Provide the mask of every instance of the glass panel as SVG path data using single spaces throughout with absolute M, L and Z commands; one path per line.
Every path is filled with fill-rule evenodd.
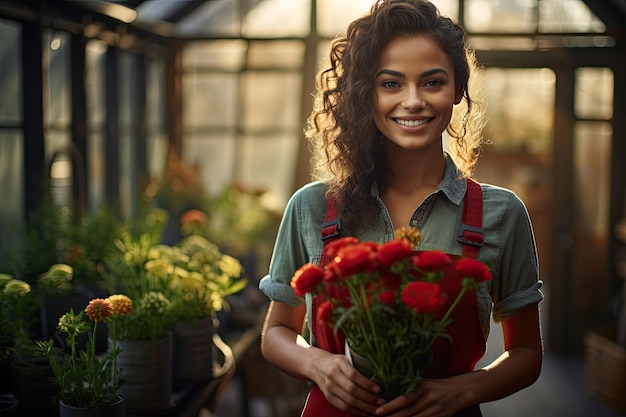
M 612 144 L 612 129 L 610 124 L 605 122 L 579 122 L 574 125 L 574 161 L 573 188 L 574 192 L 573 203 L 574 216 L 572 220 L 571 251 L 571 274 L 567 277 L 572 291 L 571 305 L 577 307 L 572 309 L 571 318 L 583 324 L 588 323 L 593 314 L 592 306 L 602 305 L 607 298 L 606 290 L 608 286 L 608 267 L 607 256 L 609 249 L 608 237 L 611 232 L 608 228 L 610 187 L 610 156 Z
M 489 81 L 484 83 L 487 102 L 487 125 L 484 131 L 485 137 L 494 143 L 487 148 L 497 151 L 520 150 L 530 153 L 547 154 L 551 152 L 551 139 L 555 75 L 551 69 L 500 69 L 494 68 L 485 70 L 484 79 Z
M 186 131 L 195 128 L 209 125 L 213 127 L 230 126 L 236 124 L 237 108 L 238 76 L 233 74 L 185 74 L 183 78 L 183 124 Z
M 163 59 L 148 61 L 146 80 L 147 85 L 146 94 L 147 144 L 147 159 L 149 175 L 153 178 L 159 178 L 162 174 L 165 168 L 167 148 L 168 148 L 168 135 L 166 123 L 166 118 L 165 63 Z
M 21 34 L 19 25 L 12 22 L 0 19 L 0 61 L 3 63 L 0 66 L 0 95 L 0 124 L 5 123 L 10 123 L 14 124 L 21 123 L 22 117 L 22 93 L 21 89 L 22 83 L 21 59 L 20 54 Z
M 595 16 L 581 0 L 540 0 L 539 7 L 539 32 L 605 32 L 605 25 Z
M 139 156 L 137 147 L 138 143 L 139 122 L 143 116 L 138 113 L 138 102 L 144 98 L 137 95 L 142 91 L 137 87 L 140 80 L 137 73 L 138 59 L 142 59 L 136 55 L 122 52 L 119 55 L 119 105 L 118 114 L 120 127 L 119 132 L 119 141 L 120 193 L 120 205 L 123 215 L 128 217 L 136 214 L 137 202 L 141 195 L 138 189 L 138 175 L 137 166 L 135 162 Z
M 237 180 L 243 183 L 245 187 L 268 189 L 272 191 L 277 199 L 275 203 L 282 207 L 286 204 L 292 187 L 293 177 L 297 160 L 298 144 L 301 137 L 290 135 L 268 137 L 258 136 L 251 136 L 244 138 L 242 142 L 241 159 Z
M 191 71 L 196 68 L 200 68 L 205 67 L 230 71 L 240 71 L 244 66 L 247 43 L 242 40 L 221 40 L 219 41 L 200 41 L 187 43 L 184 49 L 182 66 L 184 71 Z
M 95 128 L 102 129 L 105 117 L 105 58 L 107 47 L 105 42 L 98 40 L 90 40 L 86 46 L 86 89 L 87 111 L 87 118 L 90 130 Z
M 575 223 L 578 229 L 596 236 L 607 236 L 609 191 L 610 179 L 610 156 L 612 139 L 612 129 L 610 123 L 594 122 L 577 122 L 575 126 L 574 138 L 575 144 L 574 149 L 575 183 L 574 188 L 577 192 L 577 201 L 576 206 L 578 219 Z
M 69 148 L 71 142 L 70 133 L 69 131 L 51 130 L 46 131 L 45 144 L 45 151 L 46 169 L 49 168 L 48 166 L 54 153 L 60 151 L 67 151 Z M 44 171 L 44 175 L 48 175 L 48 171 Z
M 477 36 L 468 36 L 469 43 L 473 49 L 478 50 L 535 50 L 543 40 L 537 40 L 530 37 L 515 37 L 499 36 L 495 37 Z M 559 42 L 558 47 L 562 46 Z M 545 47 L 549 47 L 547 44 Z
M 575 107 L 575 113 L 578 118 L 587 118 L 608 120 L 612 118 L 613 104 L 613 93 L 614 89 L 613 82 L 613 73 L 611 69 L 605 68 L 578 68 L 576 72 Z
M 86 46 L 86 74 L 87 132 L 88 188 L 89 192 L 88 203 L 90 210 L 95 211 L 105 203 L 105 161 L 104 138 L 105 103 L 106 94 L 105 89 L 105 58 L 107 47 L 105 42 L 97 40 L 90 40 Z
M 103 132 L 92 132 L 88 137 L 88 149 L 87 153 L 89 192 L 88 199 L 89 209 L 95 211 L 99 208 L 104 206 L 106 196 L 105 193 L 106 174 L 105 167 L 105 142 Z
M 175 33 L 182 36 L 186 35 L 197 36 L 201 34 L 205 34 L 227 36 L 238 36 L 240 33 L 239 1 L 231 0 L 233 1 L 208 1 L 176 24 L 175 29 Z
M 246 15 L 242 24 L 242 35 L 245 37 L 284 37 L 288 36 L 305 37 L 309 32 L 310 0 L 264 0 L 256 4 Z
M 70 96 L 71 86 L 70 77 L 71 73 L 70 66 L 70 46 L 69 35 L 65 32 L 46 30 L 43 35 L 43 52 L 44 78 L 45 82 L 44 87 L 45 94 L 44 123 L 46 127 L 54 126 L 68 130 L 71 118 Z
M 340 2 L 333 0 L 317 0 L 317 19 L 318 33 L 322 36 L 329 37 L 333 37 L 339 33 L 343 33 L 351 21 L 367 13 L 370 9 L 372 2 L 360 0 L 344 0 Z
M 305 44 L 300 41 L 268 41 L 266 42 L 250 42 L 248 56 L 248 68 L 274 68 L 278 67 L 287 68 L 302 68 L 304 57 Z
M 317 21 L 318 31 L 321 36 L 328 37 L 333 37 L 339 33 L 343 33 L 351 21 L 369 12 L 373 1 L 365 0 L 343 0 L 339 1 L 333 0 L 317 0 Z M 458 17 L 458 0 L 435 0 L 434 3 L 442 14 L 449 17 L 455 21 Z
M 10 254 L 15 244 L 15 237 L 24 225 L 22 217 L 23 211 L 22 203 L 23 199 L 23 148 L 22 144 L 23 138 L 20 132 L 0 131 L 0 185 L 3 201 L 0 205 L 0 272 L 6 272 L 11 262 Z
M 536 28 L 535 9 L 537 5 L 537 0 L 465 0 L 466 15 L 464 25 L 467 30 L 471 32 L 484 32 L 525 33 L 534 32 Z
M 256 129 L 280 127 L 286 128 L 291 127 L 295 128 L 300 125 L 301 73 L 264 73 L 250 72 L 243 75 L 245 97 L 244 102 L 244 129 Z
M 221 136 L 204 137 L 196 136 L 186 136 L 183 151 L 183 162 L 187 164 L 199 164 L 201 171 L 201 181 L 207 193 L 214 194 L 219 192 L 225 187 L 234 181 L 234 164 L 236 160 L 235 139 L 234 135 L 223 135 Z

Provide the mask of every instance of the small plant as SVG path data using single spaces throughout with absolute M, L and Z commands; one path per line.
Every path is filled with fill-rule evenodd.
M 98 327 L 98 323 L 105 322 L 109 323 L 119 316 L 127 316 L 132 311 L 132 305 L 114 300 L 106 299 L 92 299 L 85 310 L 75 314 L 73 308 L 59 319 L 58 330 L 66 335 L 65 344 L 65 349 L 55 347 L 52 340 L 36 342 L 38 353 L 47 358 L 51 366 L 54 376 L 52 380 L 60 387 L 60 399 L 67 405 L 83 408 L 100 408 L 117 402 L 120 398 L 119 391 L 122 385 L 122 372 L 117 366 L 117 357 L 121 351 L 117 346 L 117 334 L 115 326 L 109 325 L 109 332 L 112 343 L 112 348 L 102 355 L 97 355 L 95 346 Z M 85 348 L 81 350 L 77 348 L 77 337 L 88 332 L 89 338 Z M 85 312 L 90 321 L 84 320 Z

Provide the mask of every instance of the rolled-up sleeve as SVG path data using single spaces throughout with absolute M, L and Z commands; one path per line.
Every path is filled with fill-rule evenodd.
M 305 302 L 304 297 L 299 297 L 295 295 L 290 285 L 291 278 L 296 270 L 308 262 L 318 262 L 322 248 L 319 235 L 324 217 L 325 203 L 323 187 L 318 183 L 311 183 L 297 191 L 288 202 L 278 232 L 269 267 L 269 273 L 260 280 L 259 288 L 270 300 L 281 302 L 293 307 Z
M 540 290 L 542 283 L 539 279 L 538 261 L 534 235 L 529 215 L 523 203 L 515 194 L 511 193 L 508 200 L 505 214 L 502 219 L 500 230 L 499 249 L 500 253 L 497 277 L 494 281 L 491 293 L 494 302 L 493 311 L 494 321 L 499 322 L 505 319 L 516 311 L 530 305 L 540 303 L 543 299 L 543 295 Z

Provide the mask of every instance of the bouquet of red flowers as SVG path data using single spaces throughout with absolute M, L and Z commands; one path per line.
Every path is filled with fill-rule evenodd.
M 403 395 L 414 390 L 433 357 L 431 348 L 437 339 L 445 336 L 446 326 L 451 322 L 450 315 L 466 292 L 477 289 L 480 282 L 492 279 L 491 274 L 485 263 L 470 258 L 454 259 L 439 250 L 415 252 L 414 247 L 422 238 L 418 229 L 403 228 L 396 231 L 396 239 L 382 244 L 371 242 L 361 242 L 352 237 L 340 238 L 326 245 L 324 255 L 328 262 L 322 266 L 307 264 L 298 269 L 290 282 L 296 295 L 310 294 L 324 298 L 317 305 L 316 318 L 320 321 L 345 334 L 347 345 L 346 354 L 360 371 L 382 387 L 383 391 Z M 453 273 L 460 287 L 458 294 L 450 304 L 439 282 Z M 444 305 L 448 305 L 446 312 L 440 311 Z

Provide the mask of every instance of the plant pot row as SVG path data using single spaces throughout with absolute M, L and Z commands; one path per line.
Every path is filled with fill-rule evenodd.
M 143 340 L 127 340 L 117 341 L 121 351 L 118 357 L 118 365 L 123 370 L 124 384 L 121 390 L 122 403 L 115 406 L 131 414 L 151 415 L 165 411 L 173 407 L 173 390 L 174 382 L 194 382 L 209 381 L 212 377 L 212 337 L 214 331 L 211 318 L 192 324 L 180 323 L 164 338 L 151 341 Z M 13 395 L 12 401 L 20 401 L 19 405 L 12 404 L 19 414 L 4 414 L 0 402 L 0 417 L 9 416 L 31 416 L 38 415 L 68 417 L 77 417 L 124 416 L 113 410 L 88 410 L 90 413 L 79 413 L 78 409 L 61 404 L 54 404 L 53 399 L 58 392 L 58 387 L 48 380 L 54 375 L 47 361 L 32 361 L 30 366 L 21 366 L 15 362 L 11 366 L 11 388 Z

